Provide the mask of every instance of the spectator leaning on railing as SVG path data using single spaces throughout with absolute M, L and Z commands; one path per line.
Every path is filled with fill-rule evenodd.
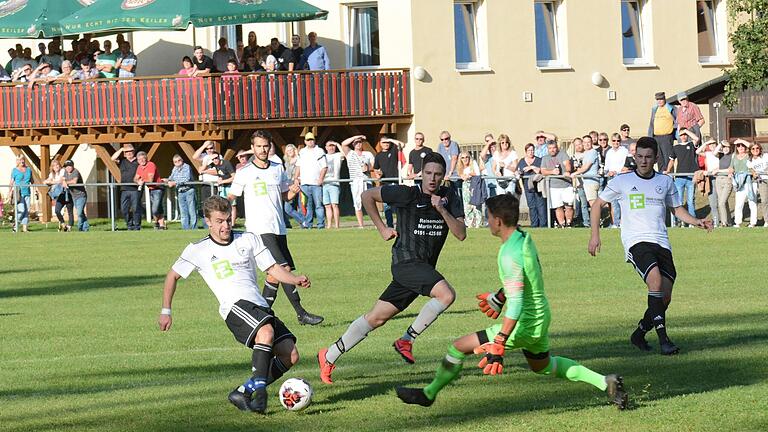
M 196 192 L 193 185 L 187 184 L 194 181 L 191 167 L 183 161 L 180 155 L 176 154 L 173 157 L 173 167 L 170 176 L 166 179 L 168 187 L 176 188 L 177 198 L 180 215 L 182 230 L 197 229 L 197 217 Z
M 493 156 L 494 164 L 493 175 L 503 177 L 517 177 L 518 156 L 511 144 L 509 136 L 505 134 L 500 134 L 496 140 L 498 150 Z M 496 180 L 500 188 L 499 193 L 509 193 L 517 196 L 517 182 L 513 180 L 508 179 L 504 180 Z
M 560 178 L 552 178 L 550 181 L 549 197 L 551 205 L 550 208 L 555 210 L 555 215 L 557 220 L 557 224 L 562 227 L 572 227 L 574 193 L 571 185 L 570 178 L 566 179 Z M 542 158 L 541 167 L 542 174 L 546 176 L 568 176 L 572 170 L 569 158 L 565 151 L 561 151 L 556 141 L 548 141 L 547 145 L 548 151 L 548 155 Z
M 192 59 L 193 66 L 197 69 L 190 76 L 198 76 L 202 74 L 206 74 L 211 73 L 216 71 L 214 63 L 212 59 L 204 54 L 203 48 L 200 46 L 195 46 L 193 51 L 194 55 Z

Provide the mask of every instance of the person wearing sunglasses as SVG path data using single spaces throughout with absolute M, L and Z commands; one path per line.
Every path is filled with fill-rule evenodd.
M 736 147 L 736 154 L 732 157 L 729 172 L 735 192 L 734 226 L 739 228 L 743 220 L 743 208 L 746 200 L 748 203 L 750 215 L 749 223 L 749 227 L 754 227 L 757 222 L 757 212 L 756 195 L 753 186 L 752 176 L 748 164 L 750 161 L 749 149 L 753 144 L 743 139 L 737 139 L 733 142 Z
M 610 138 L 610 146 L 605 153 L 605 165 L 604 170 L 608 181 L 614 178 L 621 173 L 624 167 L 628 153 L 627 149 L 621 145 L 621 138 L 619 133 L 613 133 Z M 612 221 L 611 228 L 619 228 L 621 220 L 621 213 L 618 199 L 611 202 L 611 207 Z
M 760 202 L 759 209 L 763 219 L 763 226 L 768 228 L 768 155 L 763 154 L 762 146 L 757 143 L 753 143 L 749 148 L 750 159 L 747 165 L 751 172 L 753 177 L 753 186 L 759 194 Z

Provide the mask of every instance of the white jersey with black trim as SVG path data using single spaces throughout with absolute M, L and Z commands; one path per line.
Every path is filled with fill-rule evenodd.
M 681 201 L 671 177 L 654 172 L 652 177 L 648 178 L 641 177 L 634 171 L 622 174 L 609 181 L 599 197 L 606 202 L 619 201 L 621 212 L 621 237 L 624 248 L 627 253 L 632 246 L 640 242 L 648 242 L 656 244 L 671 251 L 665 220 L 668 207 L 672 208 L 682 206 Z
M 244 196 L 245 218 L 246 231 L 257 234 L 273 233 L 271 234 L 286 235 L 286 229 L 283 214 L 283 205 L 282 194 L 288 191 L 290 183 L 286 176 L 282 164 L 269 161 L 269 167 L 261 168 L 252 163 L 249 164 L 236 173 L 229 192 L 234 196 Z
M 256 274 L 257 269 L 265 271 L 275 264 L 275 260 L 256 234 L 247 232 L 232 232 L 230 244 L 221 244 L 216 242 L 209 236 L 195 243 L 188 244 L 172 268 L 178 274 L 185 279 L 195 270 L 199 272 L 220 303 L 219 312 L 222 318 L 226 318 L 235 302 L 242 299 L 269 309 L 267 302 L 261 295 Z

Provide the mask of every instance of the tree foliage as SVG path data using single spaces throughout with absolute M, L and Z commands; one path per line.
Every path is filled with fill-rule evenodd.
M 728 5 L 730 20 L 735 31 L 730 34 L 730 39 L 734 53 L 734 68 L 728 71 L 730 78 L 725 87 L 724 104 L 731 110 L 738 102 L 739 92 L 749 89 L 759 91 L 768 88 L 768 0 L 728 0 Z

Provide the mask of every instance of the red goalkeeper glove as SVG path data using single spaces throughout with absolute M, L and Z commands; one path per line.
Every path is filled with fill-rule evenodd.
M 493 375 L 502 374 L 503 370 L 503 357 L 505 350 L 505 344 L 508 336 L 500 332 L 495 338 L 493 342 L 488 342 L 479 346 L 474 349 L 474 354 L 480 354 L 485 353 L 485 355 L 478 364 L 479 368 L 483 369 L 483 373 L 487 375 Z
M 496 319 L 500 314 L 503 306 L 506 300 L 502 287 L 496 294 L 484 293 L 476 295 L 476 297 L 479 301 L 478 306 L 482 312 L 492 319 Z

